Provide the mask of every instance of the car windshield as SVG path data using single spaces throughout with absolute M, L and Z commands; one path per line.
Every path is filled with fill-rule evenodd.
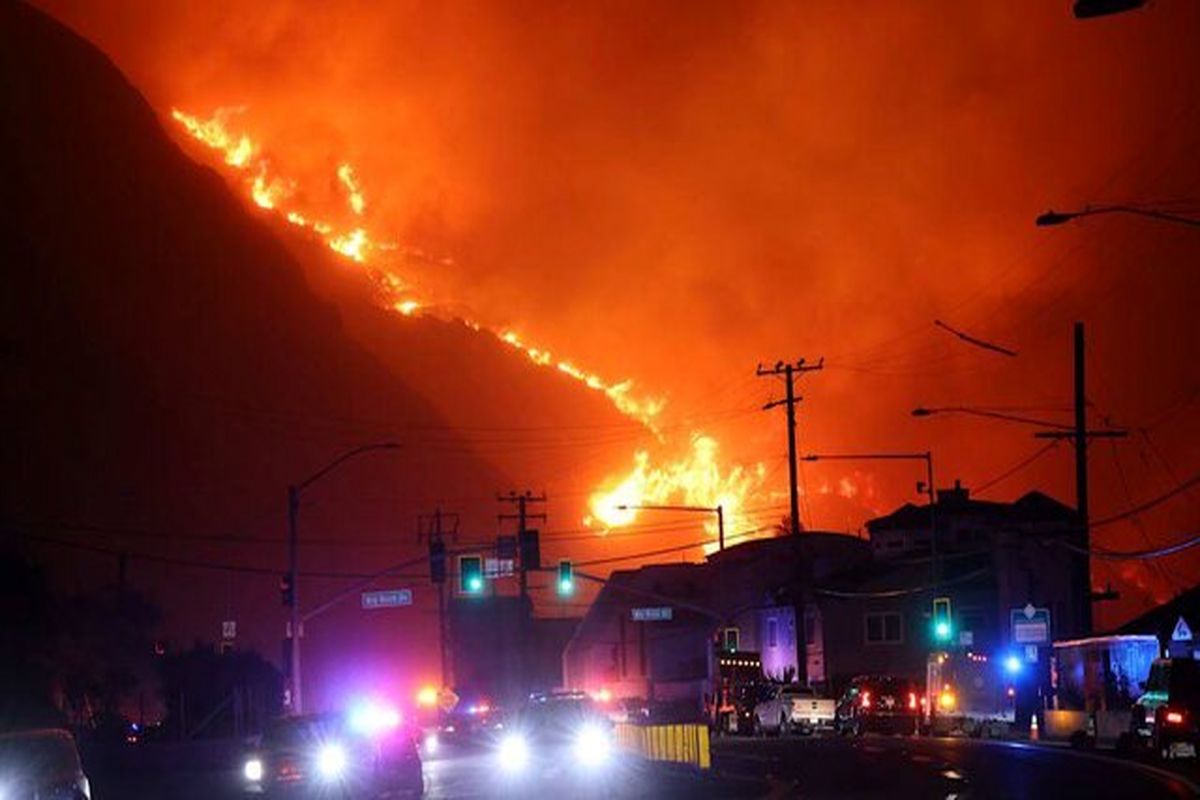
M 329 740 L 336 737 L 342 732 L 343 726 L 340 717 L 331 716 L 287 718 L 276 721 L 269 726 L 263 737 L 263 744 L 268 747 L 278 747 L 283 748 L 298 747 Z
M 0 769 L 8 770 L 18 768 L 25 771 L 41 774 L 56 774 L 78 769 L 79 763 L 75 746 L 68 734 L 56 732 L 20 734 L 0 736 Z

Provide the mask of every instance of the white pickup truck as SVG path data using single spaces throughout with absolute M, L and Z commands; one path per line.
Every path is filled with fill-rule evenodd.
M 786 684 L 769 688 L 754 709 L 754 720 L 756 732 L 786 734 L 794 731 L 807 735 L 819 730 L 831 730 L 835 727 L 836 711 L 836 700 L 819 697 L 812 688 L 796 684 Z

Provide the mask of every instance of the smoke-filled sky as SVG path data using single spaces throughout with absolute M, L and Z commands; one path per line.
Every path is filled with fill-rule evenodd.
M 985 483 L 1039 448 L 1027 428 L 972 418 L 912 419 L 908 410 L 919 404 L 1003 407 L 1069 420 L 1071 322 L 1087 322 L 1092 415 L 1135 430 L 1113 450 L 1104 442 L 1093 449 L 1093 516 L 1119 511 L 1191 477 L 1200 459 L 1194 402 L 1200 394 L 1194 305 L 1200 297 L 1200 236 L 1193 230 L 1109 216 L 1045 231 L 1032 226 L 1038 212 L 1099 201 L 1150 202 L 1200 210 L 1200 3 L 1165 0 L 1142 12 L 1085 22 L 1072 19 L 1069 0 L 1005 2 L 602 3 L 352 3 L 45 0 L 39 4 L 106 50 L 165 117 L 172 106 L 207 115 L 219 107 L 243 107 L 236 120 L 268 149 L 274 168 L 297 179 L 317 207 L 336 196 L 335 165 L 349 160 L 362 178 L 372 229 L 453 262 L 414 264 L 412 277 L 440 299 L 516 328 L 594 371 L 670 397 L 666 422 L 692 421 L 717 437 L 729 462 L 765 464 L 772 489 L 784 488 L 781 412 L 755 412 L 779 387 L 752 374 L 758 361 L 826 357 L 826 369 L 804 379 L 800 435 L 803 451 L 934 449 L 941 485 L 960 476 L 969 487 Z M 808 526 L 853 531 L 870 515 L 912 498 L 919 467 L 806 465 Z M 1197 562 L 1179 558 L 1160 567 L 1099 565 L 1095 580 L 1119 582 L 1126 599 L 1110 621 L 1196 582 Z M 1183 496 L 1131 526 L 1096 533 L 1101 544 L 1129 548 L 1178 540 L 1195 528 L 1200 499 Z M 1064 444 L 987 493 L 1007 499 L 1036 486 L 1072 503 L 1070 447 Z M 1019 351 L 1017 359 L 974 348 L 933 327 L 934 318 Z

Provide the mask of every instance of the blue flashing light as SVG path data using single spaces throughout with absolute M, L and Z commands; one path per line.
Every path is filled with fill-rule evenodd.
M 1020 672 L 1023 668 L 1023 664 L 1020 658 L 1014 654 L 1009 654 L 1004 660 L 1003 664 L 1006 672 L 1011 675 L 1014 675 Z

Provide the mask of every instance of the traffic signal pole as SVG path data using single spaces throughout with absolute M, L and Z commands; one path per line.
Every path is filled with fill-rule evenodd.
M 529 601 L 527 571 L 531 568 L 536 568 L 541 565 L 527 563 L 527 558 L 530 554 L 528 520 L 535 519 L 545 521 L 546 517 L 545 513 L 531 514 L 528 509 L 529 503 L 545 503 L 547 499 L 545 493 L 535 496 L 529 490 L 520 494 L 512 490 L 506 495 L 498 495 L 497 499 L 501 502 L 516 504 L 517 514 L 498 514 L 499 521 L 516 520 L 518 525 L 518 554 L 520 558 L 519 571 L 518 646 L 519 681 L 524 689 L 526 677 L 526 652 L 528 639 L 525 608 Z

